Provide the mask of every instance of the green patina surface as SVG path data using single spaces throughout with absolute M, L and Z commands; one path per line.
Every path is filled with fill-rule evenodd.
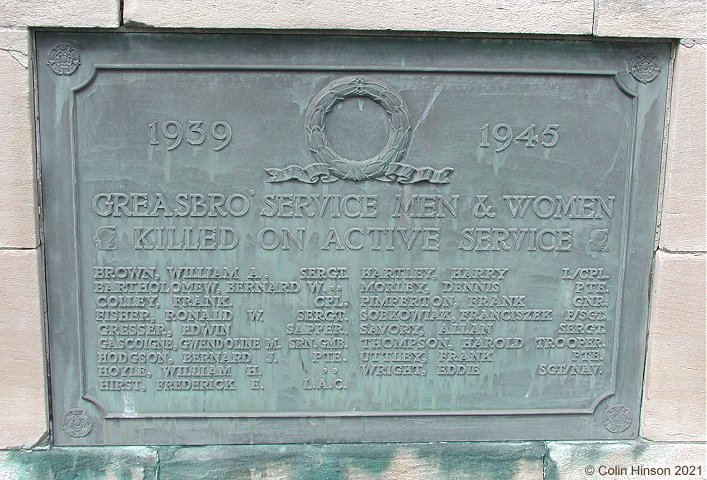
M 15 480 L 62 480 L 67 479 L 77 480 L 112 479 L 121 480 L 144 479 L 157 479 L 157 450 L 146 447 L 127 447 L 118 449 L 112 448 L 52 448 L 45 450 L 7 452 L 7 455 L 0 470 L 0 477 Z
M 130 479 L 181 480 L 202 478 L 221 479 L 353 480 L 404 479 L 481 479 L 542 478 L 542 465 L 546 450 L 542 442 L 504 444 L 397 444 L 357 445 L 290 445 L 171 447 L 119 447 L 51 448 L 44 450 L 6 452 L 0 463 L 0 478 L 11 480 L 29 480 L 44 479 L 57 480 Z
M 421 457 L 426 462 L 439 462 L 439 471 L 451 478 L 456 478 L 460 475 L 472 473 L 472 478 L 496 479 L 519 478 L 525 478 L 519 475 L 525 461 L 540 462 L 544 456 L 545 450 L 542 443 L 526 443 L 524 444 L 478 444 L 474 446 L 471 452 L 467 444 L 434 444 L 419 452 Z
M 0 480 L 189 480 L 193 479 L 226 480 L 475 480 L 567 480 L 608 477 L 599 473 L 600 466 L 606 467 L 639 465 L 657 467 L 680 464 L 700 466 L 704 472 L 704 443 L 682 444 L 653 443 L 640 440 L 624 442 L 561 442 L 374 444 L 214 446 L 179 447 L 169 446 L 118 447 L 58 447 L 25 451 L 0 451 Z M 589 476 L 584 472 L 587 467 L 595 468 L 597 472 Z
M 585 466 L 612 465 L 617 464 L 617 458 L 627 465 L 633 461 L 642 462 L 643 455 L 647 452 L 650 444 L 640 440 L 634 442 L 606 442 L 594 443 L 574 442 L 564 445 L 571 448 L 571 460 L 564 465 L 565 470 L 568 466 L 576 468 L 575 472 L 581 476 Z M 569 477 L 560 462 L 549 450 L 544 459 L 544 480 L 562 480 Z M 619 451 L 623 446 L 629 446 L 628 451 Z M 652 458 L 652 462 L 661 462 L 656 458 Z

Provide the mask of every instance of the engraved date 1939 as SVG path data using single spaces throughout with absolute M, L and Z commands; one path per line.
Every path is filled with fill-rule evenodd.
M 158 121 L 154 121 L 148 125 L 149 131 L 150 145 L 156 146 L 160 145 L 160 140 L 163 140 L 167 146 L 165 150 L 172 151 L 181 145 L 184 139 L 190 146 L 198 146 L 203 144 L 208 141 L 214 144 L 212 150 L 219 151 L 226 147 L 230 142 L 233 134 L 231 126 L 226 121 L 215 121 L 208 126 L 204 125 L 205 121 L 192 121 L 180 122 L 172 120 L 163 122 L 160 126 Z
M 487 122 L 481 128 L 481 140 L 479 146 L 481 148 L 490 148 L 491 144 L 489 140 L 489 130 L 495 142 L 495 152 L 501 152 L 510 147 L 513 143 L 517 144 L 524 143 L 526 148 L 534 148 L 538 143 L 546 148 L 552 148 L 558 143 L 559 139 L 558 131 L 560 124 L 547 124 L 541 132 L 537 129 L 540 133 L 536 133 L 536 124 L 531 124 L 525 128 L 518 134 L 515 137 L 513 129 L 509 124 L 501 123 L 491 127 Z

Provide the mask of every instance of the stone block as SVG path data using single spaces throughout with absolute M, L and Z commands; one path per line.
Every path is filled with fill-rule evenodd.
M 705 307 L 705 255 L 673 254 L 658 251 L 654 274 L 649 331 L 648 356 L 646 371 L 642 436 L 650 440 L 663 441 L 686 441 L 705 440 L 705 401 L 706 395 L 705 340 L 706 330 Z
M 545 451 L 542 443 L 427 444 L 327 445 L 233 446 L 185 447 L 168 447 L 160 449 L 160 478 L 175 480 L 198 478 L 233 478 L 284 479 L 409 480 L 447 479 L 464 480 L 508 479 L 539 480 L 543 478 L 543 455 Z
M 123 447 L 111 448 L 103 447 L 101 448 L 52 448 L 47 450 L 0 452 L 0 478 L 4 480 L 151 480 L 158 479 L 157 454 L 155 449 L 144 447 Z
M 28 26 L 43 27 L 116 27 L 120 25 L 120 0 L 70 0 L 66 1 L 56 0 L 1 0 L 0 5 L 0 27 L 24 27 Z
M 703 44 L 694 44 L 689 46 L 682 45 L 678 48 L 674 72 L 669 132 L 667 163 L 666 167 L 660 243 L 661 248 L 672 251 L 706 251 L 706 220 L 705 196 L 707 156 L 707 133 L 706 56 L 707 46 Z
M 37 212 L 35 189 L 35 172 L 32 151 L 32 122 L 30 76 L 27 51 L 28 45 L 28 33 L 23 30 L 0 29 L 0 108 L 0 114 L 5 126 L 0 129 L 0 144 L 3 148 L 0 158 L 0 234 L 0 248 L 7 247 L 34 248 L 38 245 L 36 222 Z
M 343 2 L 335 0 L 300 0 L 273 3 L 266 8 L 257 0 L 197 2 L 193 0 L 124 0 L 124 19 L 126 24 L 167 27 L 226 28 L 390 30 L 409 31 L 444 31 L 567 34 L 591 34 L 594 0 L 538 0 L 530 5 L 526 2 L 498 0 L 415 0 L 402 2 L 391 0 L 364 0 L 353 2 Z
M 268 445 L 246 446 L 162 447 L 84 447 L 54 448 L 30 451 L 0 451 L 0 479 L 5 480 L 107 480 L 122 479 L 139 480 L 248 479 L 271 480 L 464 480 L 543 480 L 543 457 L 546 451 L 541 442 L 514 443 L 371 445 Z
M 700 38 L 704 38 L 706 34 L 705 19 L 705 0 L 597 0 L 595 15 L 596 21 L 595 35 L 601 36 L 624 37 Z
M 47 415 L 45 377 L 45 357 L 43 345 L 43 316 L 39 268 L 39 250 L 0 250 L 0 336 L 2 347 L 0 351 L 0 384 L 2 388 L 0 395 L 0 448 L 27 447 L 37 443 L 47 432 Z
M 610 479 L 633 480 L 659 480 L 693 478 L 691 479 L 705 478 L 705 445 L 697 443 L 669 444 L 659 444 L 637 441 L 633 442 L 548 442 L 548 454 L 545 480 L 575 480 Z M 677 465 L 701 467 L 701 475 L 675 475 Z M 662 468 L 667 470 L 657 471 Z

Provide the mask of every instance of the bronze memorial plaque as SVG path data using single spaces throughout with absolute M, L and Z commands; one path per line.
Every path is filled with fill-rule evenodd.
M 636 438 L 638 432 L 650 274 L 655 231 L 670 44 L 652 43 L 365 36 L 36 32 L 37 103 L 54 443 L 64 445 L 346 442 Z

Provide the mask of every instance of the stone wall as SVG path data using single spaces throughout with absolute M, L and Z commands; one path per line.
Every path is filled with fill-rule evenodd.
M 659 475 L 602 475 L 598 468 L 619 466 L 674 467 L 678 465 L 702 465 L 702 475 L 674 478 L 705 478 L 705 252 L 705 48 L 705 0 L 417 0 L 403 1 L 381 0 L 298 0 L 274 2 L 266 7 L 258 0 L 109 0 L 0 0 L 0 158 L 0 432 L 0 479 L 96 478 L 323 478 L 373 479 L 494 478 L 672 478 Z M 640 440 L 629 442 L 549 442 L 350 446 L 301 446 L 50 448 L 49 435 L 42 264 L 41 215 L 34 151 L 34 117 L 32 77 L 32 28 L 54 28 L 241 29 L 257 30 L 317 29 L 344 31 L 448 32 L 480 34 L 578 36 L 587 40 L 603 38 L 667 38 L 675 40 L 659 231 L 656 242 Z

